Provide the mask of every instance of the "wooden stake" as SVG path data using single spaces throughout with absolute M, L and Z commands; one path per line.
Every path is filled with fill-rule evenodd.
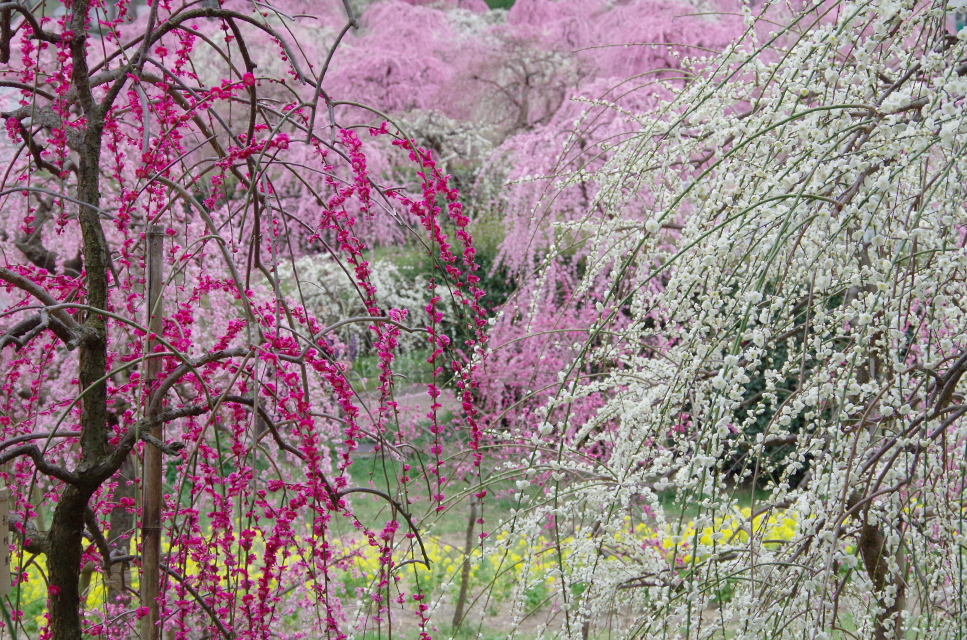
M 147 607 L 149 612 L 141 619 L 141 640 L 160 640 L 160 617 L 158 601 L 160 590 L 161 515 L 163 497 L 162 484 L 162 451 L 148 444 L 144 449 L 144 469 L 142 477 L 142 560 L 141 593 L 142 606 Z M 162 298 L 163 281 L 162 269 L 164 226 L 150 225 L 147 234 L 148 328 L 150 333 L 147 348 L 148 353 L 153 352 L 158 342 L 153 336 L 159 336 L 163 333 Z M 158 377 L 162 363 L 160 358 L 152 358 L 144 361 L 145 389 L 153 387 Z M 162 425 L 151 428 L 150 434 L 162 441 L 164 437 Z M 150 394 L 147 404 L 151 402 Z
M 2 554 L 2 558 L 0 558 L 0 595 L 9 595 L 11 588 L 11 580 L 10 565 L 11 561 L 10 548 L 9 522 L 8 518 L 9 502 L 9 490 L 4 484 L 0 489 L 0 554 Z

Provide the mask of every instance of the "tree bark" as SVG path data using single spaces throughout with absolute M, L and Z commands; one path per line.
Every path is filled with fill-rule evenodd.
M 890 552 L 887 547 L 887 541 L 880 527 L 869 523 L 870 511 L 868 504 L 856 517 L 863 520 L 858 541 L 858 547 L 866 571 L 873 585 L 873 597 L 884 610 L 875 617 L 874 625 L 873 640 L 886 640 L 903 637 L 902 613 L 906 607 L 906 584 L 902 575 L 892 575 L 889 566 Z M 851 510 L 863 498 L 860 494 L 854 493 L 846 503 Z M 896 586 L 892 603 L 886 604 L 886 590 L 891 584 Z M 902 566 L 902 558 L 897 550 L 897 564 Z
M 79 605 L 80 600 L 79 581 L 80 576 L 85 512 L 91 493 L 68 485 L 55 508 L 49 536 L 50 551 L 47 556 L 49 579 L 49 602 L 50 626 L 54 640 L 82 640 L 81 619 Z
M 879 527 L 864 523 L 859 542 L 859 547 L 867 572 L 873 583 L 876 597 L 884 610 L 877 615 L 874 628 L 874 640 L 885 640 L 904 637 L 902 613 L 906 606 L 906 585 L 902 575 L 891 575 L 888 566 L 888 552 L 885 538 Z M 885 602 L 885 591 L 890 584 L 894 585 L 896 590 L 891 605 Z
M 76 472 L 80 480 L 76 485 L 67 485 L 54 511 L 49 536 L 50 629 L 54 640 L 82 640 L 79 587 L 85 514 L 90 497 L 103 480 L 103 470 L 95 471 L 95 467 L 107 461 L 111 454 L 107 385 L 103 378 L 107 370 L 107 335 L 105 318 L 97 313 L 88 313 L 84 323 L 86 335 L 80 346 L 78 379 L 84 395 L 81 408 L 81 460 Z M 78 151 L 77 188 L 78 210 L 86 271 L 87 304 L 97 309 L 108 309 L 109 250 L 99 218 L 100 190 L 100 163 L 105 107 L 95 103 L 90 85 L 87 57 L 87 38 L 90 0 L 76 0 L 71 6 L 70 25 L 76 36 L 70 43 L 72 63 L 72 85 L 77 91 L 79 105 L 87 119 L 87 126 L 83 133 Z

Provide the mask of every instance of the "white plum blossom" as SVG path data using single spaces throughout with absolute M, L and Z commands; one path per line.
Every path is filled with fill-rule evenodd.
M 562 573 L 558 633 L 569 638 L 847 638 L 963 637 L 967 605 L 958 595 L 967 587 L 963 463 L 967 440 L 967 351 L 967 210 L 967 38 L 948 33 L 945 6 L 913 0 L 875 0 L 783 16 L 776 8 L 720 57 L 691 53 L 689 82 L 652 113 L 635 114 L 639 129 L 613 148 L 614 154 L 593 177 L 600 189 L 584 220 L 566 230 L 594 247 L 586 272 L 609 292 L 601 319 L 544 410 L 563 425 L 552 434 L 541 429 L 541 444 L 565 468 L 568 500 L 533 501 L 506 526 L 520 536 L 553 517 L 570 570 Z M 644 227 L 628 214 L 643 199 L 655 205 Z M 680 233 L 658 233 L 660 221 L 682 221 Z M 571 410 L 584 397 L 592 410 Z

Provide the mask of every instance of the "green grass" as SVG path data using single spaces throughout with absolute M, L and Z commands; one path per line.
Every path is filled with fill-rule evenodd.
M 480 623 L 474 623 L 469 620 L 455 629 L 450 625 L 435 625 L 435 629 L 429 630 L 435 640 L 506 640 L 508 633 L 497 631 Z M 416 640 L 420 633 L 419 629 L 406 629 L 401 633 L 394 629 L 393 638 L 397 640 Z M 375 629 L 358 636 L 358 640 L 389 640 L 389 635 L 385 629 L 380 635 Z M 514 640 L 533 640 L 536 636 L 530 633 L 514 632 Z
M 426 384 L 433 381 L 431 366 L 426 360 L 430 353 L 430 350 L 423 349 L 397 355 L 393 364 L 393 372 L 402 378 L 401 383 L 420 384 Z M 379 387 L 379 360 L 377 355 L 365 355 L 357 357 L 353 363 L 352 378 L 354 385 L 361 391 L 371 391 Z
M 681 518 L 686 521 L 692 520 L 708 511 L 702 507 L 692 494 L 680 494 L 676 489 L 668 489 L 658 493 L 659 500 L 666 514 L 666 518 Z M 750 507 L 754 504 L 758 505 L 768 501 L 770 495 L 769 491 L 760 487 L 754 489 L 747 485 L 732 487 L 730 495 L 736 498 L 739 508 Z
M 419 470 L 419 463 L 412 459 L 406 462 L 412 466 L 409 474 L 412 479 L 411 485 L 421 499 L 411 506 L 411 514 L 421 534 L 428 532 L 435 536 L 448 536 L 465 533 L 469 515 L 469 508 L 466 500 L 454 501 L 456 497 L 466 493 L 477 485 L 459 480 L 449 481 L 445 489 L 448 498 L 446 511 L 437 514 L 427 500 L 428 491 L 426 481 Z M 397 482 L 402 473 L 401 462 L 395 461 L 391 455 L 376 454 L 356 457 L 350 470 L 353 486 L 379 489 L 395 497 L 397 493 Z M 377 496 L 354 493 L 351 497 L 354 513 L 361 523 L 371 528 L 382 527 L 392 516 L 392 506 L 384 499 Z M 507 489 L 513 485 L 512 481 L 505 480 L 487 487 L 489 495 L 484 504 L 485 530 L 491 530 L 500 519 L 507 519 L 510 509 L 515 506 L 515 499 L 508 497 L 497 499 L 493 497 L 496 491 Z M 351 521 L 333 521 L 337 534 L 348 534 L 354 530 Z M 417 449 L 423 449 L 418 442 Z

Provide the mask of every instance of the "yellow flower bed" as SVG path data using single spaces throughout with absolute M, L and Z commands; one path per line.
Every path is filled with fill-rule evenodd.
M 736 515 L 722 516 L 714 519 L 713 524 L 697 530 L 694 520 L 681 529 L 677 535 L 673 535 L 670 527 L 666 525 L 663 531 L 657 533 L 656 538 L 661 540 L 662 547 L 670 553 L 679 552 L 679 556 L 684 563 L 692 563 L 693 555 L 689 550 L 699 547 L 698 560 L 702 560 L 709 550 L 725 545 L 736 546 L 748 543 L 752 534 L 767 545 L 784 543 L 793 539 L 797 533 L 798 522 L 789 512 L 773 510 L 767 515 L 759 515 L 752 519 L 752 508 L 741 508 Z
M 499 602 L 512 596 L 524 598 L 530 607 L 541 606 L 559 587 L 560 575 L 569 576 L 574 570 L 574 548 L 592 532 L 579 530 L 573 535 L 561 538 L 558 547 L 551 538 L 543 536 L 515 537 L 504 531 L 476 546 L 471 553 L 470 588 L 475 594 L 487 589 L 491 601 Z M 702 561 L 719 547 L 740 545 L 748 542 L 751 533 L 766 544 L 779 544 L 794 539 L 799 524 L 789 512 L 775 511 L 753 518 L 749 507 L 734 514 L 715 518 L 712 524 L 698 530 L 694 521 L 676 527 L 670 524 L 654 527 L 626 519 L 624 528 L 613 534 L 614 542 L 636 548 L 655 548 L 671 563 L 682 565 Z M 434 598 L 447 594 L 453 597 L 458 594 L 465 551 L 433 538 L 423 540 L 430 567 L 410 561 L 398 573 L 401 577 L 397 588 L 408 593 L 422 592 Z M 341 581 L 340 597 L 366 600 L 378 584 L 380 576 L 380 548 L 370 545 L 367 538 L 351 539 L 347 537 L 330 542 L 334 558 L 340 558 L 342 571 L 333 572 Z M 24 625 L 30 632 L 46 626 L 45 614 L 47 598 L 46 567 L 43 556 L 37 556 L 25 572 L 25 581 L 11 596 L 11 605 L 24 611 Z M 106 601 L 107 591 L 100 574 L 94 573 L 84 602 L 89 611 L 97 611 Z M 416 540 L 398 540 L 394 558 L 397 566 L 409 559 L 422 559 Z M 189 577 L 200 569 L 190 561 L 184 571 Z M 253 544 L 253 550 L 263 548 L 260 534 Z M 137 571 L 132 571 L 133 588 L 137 589 Z M 258 569 L 250 566 L 250 575 L 257 579 Z M 236 548 L 240 558 L 245 552 Z

